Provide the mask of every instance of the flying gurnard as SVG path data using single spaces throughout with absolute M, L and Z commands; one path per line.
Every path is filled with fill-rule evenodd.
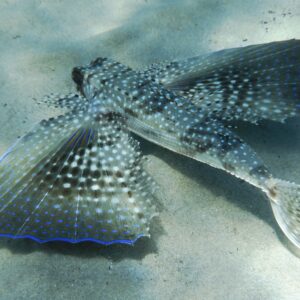
M 98 58 L 86 66 L 74 68 L 71 74 L 79 92 L 60 97 L 48 96 L 45 101 L 48 105 L 67 109 L 61 116 L 42 121 L 5 152 L 0 159 L 0 235 L 15 238 L 30 238 L 40 242 L 59 240 L 75 243 L 83 241 L 91 241 L 103 244 L 123 243 L 132 244 L 140 237 L 149 235 L 150 219 L 157 214 L 154 205 L 158 186 L 144 168 L 145 161 L 140 153 L 138 142 L 131 136 L 131 132 L 158 145 L 225 171 L 255 186 L 264 192 L 269 199 L 277 222 L 290 241 L 300 248 L 300 185 L 275 178 L 260 158 L 230 127 L 230 123 L 237 120 L 254 123 L 264 119 L 282 122 L 289 117 L 300 116 L 300 40 L 289 40 L 224 50 L 183 60 L 152 65 L 142 71 L 134 70 L 118 62 L 105 58 Z

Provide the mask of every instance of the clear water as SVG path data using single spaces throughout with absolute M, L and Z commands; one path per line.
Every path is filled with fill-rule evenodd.
M 300 260 L 289 247 L 277 226 L 268 203 L 265 198 L 258 190 L 224 173 L 141 140 L 142 151 L 152 159 L 149 168 L 152 175 L 160 184 L 163 195 L 158 204 L 160 215 L 151 222 L 151 238 L 139 239 L 135 246 L 116 245 L 108 247 L 87 243 L 75 245 L 57 242 L 41 245 L 29 240 L 13 240 L 4 238 L 0 239 L 0 299 L 285 299 L 297 299 L 300 294 L 299 278 L 300 270 Z M 53 111 L 35 105 L 34 99 L 50 93 L 64 93 L 73 88 L 70 72 L 74 66 L 84 64 L 98 56 L 111 57 L 137 68 L 163 60 L 177 59 L 226 48 L 300 37 L 300 2 L 291 0 L 244 1 L 240 0 L 224 1 L 207 0 L 171 1 L 148 0 L 88 1 L 18 1 L 9 0 L 0 2 L 0 67 L 0 149 L 1 153 L 37 122 L 52 115 Z M 258 126 L 243 124 L 237 130 L 251 146 L 258 152 L 277 177 L 300 183 L 300 119 L 294 118 L 283 124 L 264 122 Z

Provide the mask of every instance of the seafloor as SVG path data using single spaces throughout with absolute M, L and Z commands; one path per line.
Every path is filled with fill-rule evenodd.
M 152 221 L 152 239 L 140 239 L 134 247 L 126 246 L 105 247 L 89 243 L 74 245 L 62 243 L 52 243 L 41 245 L 29 240 L 14 240 L 2 238 L 0 242 L 0 299 L 248 299 L 282 299 L 295 300 L 300 298 L 300 258 L 291 252 L 274 219 L 268 203 L 261 193 L 247 184 L 224 173 L 141 140 L 144 153 L 151 157 L 150 172 L 161 186 L 164 196 L 158 204 L 160 216 Z M 168 59 L 177 59 L 224 48 L 300 37 L 300 2 L 296 0 L 230 0 L 168 0 L 124 0 L 98 1 L 68 0 L 63 1 L 1 0 L 0 5 L 0 149 L 1 153 L 20 136 L 30 129 L 33 124 L 54 113 L 46 108 L 36 105 L 34 99 L 52 92 L 64 93 L 73 88 L 70 73 L 73 66 L 83 64 L 98 56 L 110 56 L 134 67 L 142 67 L 150 63 Z M 238 131 L 260 154 L 278 177 L 300 183 L 300 119 L 291 119 L 285 125 L 265 121 L 258 126 L 246 124 L 240 125 Z

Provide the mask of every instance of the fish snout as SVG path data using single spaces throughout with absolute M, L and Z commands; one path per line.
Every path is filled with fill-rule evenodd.
M 75 82 L 77 86 L 77 90 L 81 92 L 83 95 L 83 86 L 84 76 L 84 72 L 83 68 L 79 67 L 74 67 L 72 71 L 72 78 L 74 82 Z

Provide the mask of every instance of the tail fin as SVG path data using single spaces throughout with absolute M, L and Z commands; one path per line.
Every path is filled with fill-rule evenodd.
M 117 114 L 107 113 L 88 118 L 84 115 L 67 114 L 56 119 L 42 122 L 29 134 L 0 158 L 0 235 L 15 238 L 30 238 L 40 242 L 59 240 L 75 243 L 88 240 L 104 244 L 121 243 L 133 244 L 140 236 L 149 236 L 149 221 L 156 214 L 152 203 L 155 184 L 148 174 L 143 169 L 143 161 L 139 151 L 137 142 L 128 136 L 122 127 L 122 123 Z
M 279 225 L 284 233 L 291 242 L 300 249 L 300 185 L 281 180 L 275 179 L 271 179 L 269 183 L 268 194 L 269 198 L 271 199 L 271 203 L 274 215 Z

